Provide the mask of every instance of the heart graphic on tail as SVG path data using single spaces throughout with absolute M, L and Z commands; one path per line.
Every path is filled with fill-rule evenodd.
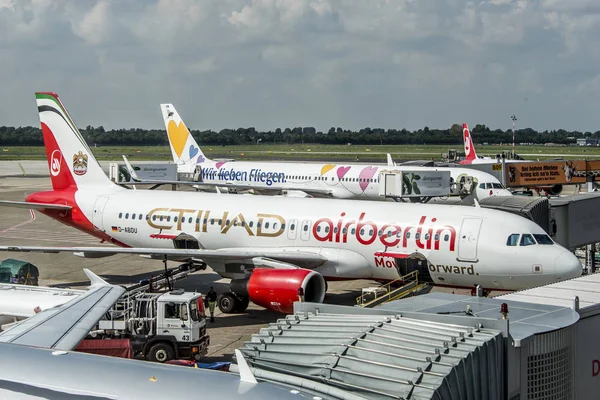
M 178 126 L 174 120 L 170 120 L 167 127 L 168 135 L 169 139 L 174 150 L 178 157 L 180 158 L 183 152 L 188 136 L 188 130 L 182 120 Z
M 191 145 L 189 149 L 189 155 L 190 159 L 192 159 L 198 154 L 199 150 L 196 146 L 192 145 Z
M 340 179 L 342 179 L 347 173 L 351 168 L 352 167 L 349 166 L 345 167 L 339 167 L 336 172 L 337 172 L 337 177 Z
M 364 191 L 365 191 L 368 186 L 370 182 L 369 181 L 376 173 L 378 168 L 376 167 L 366 167 L 360 172 L 359 177 L 359 185 L 364 193 Z

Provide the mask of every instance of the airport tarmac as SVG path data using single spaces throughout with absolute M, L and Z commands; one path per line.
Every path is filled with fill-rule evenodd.
M 159 274 L 164 268 L 161 260 L 153 260 L 131 255 L 119 255 L 96 259 L 86 259 L 74 256 L 70 253 L 52 254 L 13 252 L 0 253 L 0 260 L 12 258 L 31 262 L 40 269 L 40 286 L 86 287 L 89 283 L 82 269 L 87 268 L 112 283 L 126 285 L 136 283 L 152 274 Z M 0 245 L 92 246 L 110 246 L 93 237 L 57 222 L 40 213 L 20 208 L 0 207 Z M 208 325 L 211 342 L 206 362 L 221 361 L 231 361 L 234 349 L 242 346 L 244 341 L 249 340 L 252 334 L 280 318 L 282 314 L 266 310 L 251 303 L 246 313 L 238 314 L 221 314 L 217 307 L 215 322 Z M 0 176 L 0 200 L 23 201 L 28 193 L 52 189 L 48 177 L 22 177 Z M 356 297 L 360 295 L 362 287 L 377 286 L 376 282 L 366 280 L 330 282 L 325 302 L 344 305 L 354 305 Z M 219 294 L 228 290 L 229 279 L 224 279 L 209 269 L 194 273 L 188 278 L 176 283 L 176 287 L 183 288 L 188 291 L 199 291 L 206 294 L 211 284 Z M 455 291 L 449 288 L 433 288 L 434 291 Z M 454 290 L 458 293 L 468 294 L 469 290 Z M 169 261 L 169 267 L 176 267 L 177 263 Z M 6 170 L 1 170 L 0 175 L 9 175 Z

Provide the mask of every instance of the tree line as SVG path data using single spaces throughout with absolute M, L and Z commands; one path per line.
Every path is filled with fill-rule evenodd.
M 325 132 L 318 131 L 312 127 L 278 128 L 273 131 L 258 131 L 254 128 L 223 129 L 218 132 L 210 130 L 204 131 L 194 130 L 190 131 L 198 143 L 205 145 L 237 145 L 262 143 L 293 144 L 301 143 L 320 144 L 392 145 L 417 144 L 462 145 L 462 126 L 457 123 L 446 129 L 431 129 L 427 127 L 414 131 L 399 129 L 366 128 L 355 131 L 334 127 Z M 165 129 L 120 129 L 106 130 L 101 126 L 97 127 L 89 126 L 80 130 L 87 143 L 92 146 L 160 146 L 169 145 Z M 547 131 L 536 131 L 530 128 L 516 130 L 516 143 L 546 144 L 544 143 L 565 144 L 575 143 L 577 138 L 600 138 L 600 131 L 592 132 L 567 131 L 562 129 Z M 0 146 L 42 146 L 43 142 L 40 127 L 11 127 L 1 126 L 0 131 Z M 491 144 L 512 143 L 512 130 L 491 129 L 484 125 L 478 123 L 471 130 L 475 143 L 486 143 Z

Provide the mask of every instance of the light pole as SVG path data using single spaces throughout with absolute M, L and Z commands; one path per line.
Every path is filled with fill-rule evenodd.
M 515 115 L 514 114 L 511 116 L 512 124 L 512 159 L 515 159 L 515 127 L 517 119 Z

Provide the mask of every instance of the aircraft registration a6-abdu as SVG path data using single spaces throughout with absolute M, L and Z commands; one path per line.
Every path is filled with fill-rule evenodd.
M 231 290 L 219 303 L 224 312 L 244 311 L 250 301 L 263 307 L 284 312 L 291 312 L 300 287 L 304 288 L 305 301 L 323 302 L 327 280 L 354 279 L 392 280 L 419 267 L 419 278 L 440 285 L 471 288 L 478 284 L 485 289 L 514 290 L 550 283 L 580 275 L 583 267 L 573 254 L 551 240 L 536 223 L 516 215 L 478 207 L 302 198 L 239 196 L 194 192 L 128 190 L 110 182 L 55 93 L 37 93 L 36 97 L 48 160 L 53 190 L 29 194 L 24 202 L 1 202 L 5 205 L 36 209 L 56 220 L 121 247 L 72 247 L 2 246 L 3 251 L 73 252 L 86 257 L 99 257 L 122 253 L 145 255 L 187 262 L 204 262 L 220 275 L 232 279 Z
M 388 164 L 387 166 L 362 164 L 326 164 L 299 162 L 271 162 L 221 161 L 208 159 L 191 134 L 172 104 L 161 104 L 161 109 L 169 141 L 173 159 L 180 173 L 195 174 L 195 179 L 205 183 L 243 185 L 267 193 L 271 192 L 276 193 L 282 190 L 295 191 L 297 195 L 303 193 L 316 197 L 329 197 L 341 199 L 390 200 L 380 194 L 380 176 L 381 172 L 402 171 L 406 172 L 435 171 L 449 171 L 452 181 L 459 182 L 464 181 L 468 175 L 473 178 L 475 184 L 471 194 L 463 197 L 463 203 L 472 204 L 474 198 L 480 200 L 490 196 L 508 196 L 513 195 L 493 175 L 475 169 L 448 167 L 428 167 Z M 436 198 L 434 202 L 444 201 L 445 199 Z

